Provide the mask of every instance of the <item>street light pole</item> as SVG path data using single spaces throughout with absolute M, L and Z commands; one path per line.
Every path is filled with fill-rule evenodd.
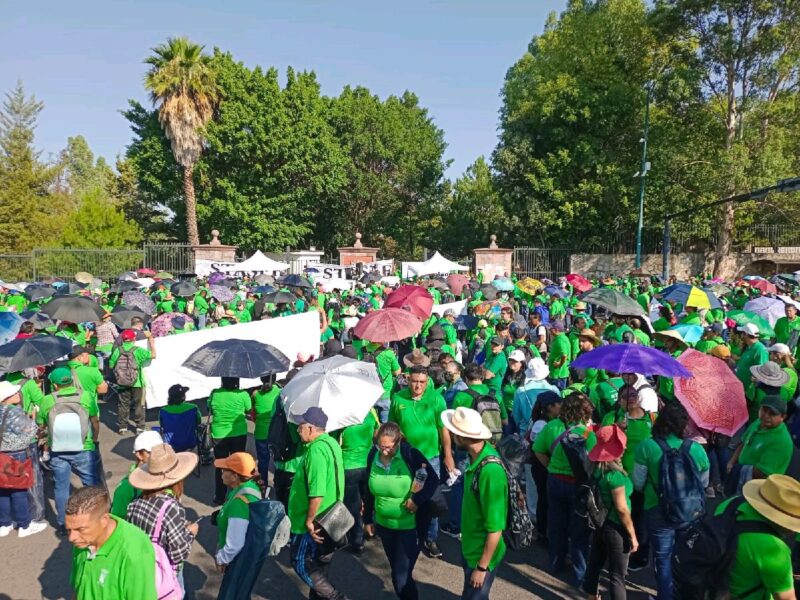
M 642 242 L 644 211 L 644 199 L 647 173 L 650 165 L 647 161 L 647 154 L 649 123 L 649 113 L 652 96 L 653 85 L 650 81 L 647 86 L 647 93 L 643 136 L 641 140 L 642 144 L 642 154 L 639 175 L 640 179 L 638 224 L 637 228 L 636 251 L 635 268 L 640 269 L 642 262 Z

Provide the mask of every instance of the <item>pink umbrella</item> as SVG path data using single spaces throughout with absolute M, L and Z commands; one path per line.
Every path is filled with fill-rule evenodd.
M 689 348 L 677 360 L 694 376 L 690 378 L 675 378 L 675 394 L 699 428 L 731 436 L 745 424 L 749 418 L 743 385 L 724 361 L 712 356 Z
M 589 290 L 593 287 L 591 283 L 587 279 L 580 275 L 576 274 L 568 274 L 566 277 L 566 281 L 577 291 L 581 293 L 585 292 Z
M 373 342 L 384 343 L 406 339 L 419 333 L 423 322 L 411 312 L 401 308 L 383 308 L 369 313 L 357 323 L 353 330 L 359 338 Z
M 750 286 L 753 288 L 758 289 L 764 294 L 777 294 L 778 292 L 776 286 L 768 281 L 763 279 L 759 279 L 750 282 Z
M 403 285 L 389 294 L 386 299 L 384 307 L 405 309 L 420 319 L 427 319 L 431 314 L 433 303 L 433 298 L 429 292 L 423 287 L 414 285 Z
M 150 268 L 141 268 L 137 270 L 137 274 L 141 276 L 146 276 L 150 277 L 156 274 L 156 271 Z
M 463 289 L 469 282 L 469 278 L 464 275 L 460 274 L 452 274 L 447 277 L 446 282 L 450 288 L 454 295 L 458 296 L 462 293 Z

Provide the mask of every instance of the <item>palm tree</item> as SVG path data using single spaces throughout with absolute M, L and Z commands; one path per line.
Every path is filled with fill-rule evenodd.
M 193 178 L 193 170 L 204 148 L 203 128 L 211 119 L 220 94 L 210 56 L 203 54 L 204 46 L 192 43 L 187 38 L 168 38 L 166 43 L 153 48 L 153 54 L 144 62 L 151 67 L 145 78 L 145 87 L 150 93 L 154 106 L 158 107 L 159 120 L 170 143 L 176 162 L 182 167 L 188 240 L 191 245 L 199 245 L 195 194 Z

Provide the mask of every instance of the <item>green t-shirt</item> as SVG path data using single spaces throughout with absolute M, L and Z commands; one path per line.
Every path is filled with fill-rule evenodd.
M 571 360 L 571 348 L 569 339 L 565 334 L 561 333 L 552 337 L 550 347 L 550 352 L 548 355 L 548 365 L 550 369 L 550 376 L 555 379 L 561 379 L 569 377 L 569 367 Z M 564 362 L 559 366 L 554 365 L 559 361 L 564 358 Z
M 738 462 L 742 465 L 752 465 L 767 476 L 774 474 L 785 474 L 792 457 L 794 445 L 785 423 L 781 424 L 774 428 L 768 429 L 762 429 L 760 419 L 749 425 L 742 438 L 743 447 Z
M 295 475 L 289 494 L 288 513 L 291 523 L 291 533 L 300 534 L 308 532 L 305 526 L 310 497 L 322 497 L 317 515 L 321 514 L 336 502 L 343 500 L 344 490 L 344 472 L 341 448 L 326 432 L 307 445 L 304 458 Z M 337 496 L 337 479 L 339 492 Z
M 633 484 L 629 477 L 623 472 L 610 470 L 605 472 L 602 476 L 597 475 L 599 492 L 604 505 L 608 510 L 608 519 L 617 524 L 621 524 L 620 517 L 613 500 L 612 490 L 622 487 L 625 491 L 626 502 L 629 512 L 631 508 L 630 496 L 633 490 Z
M 116 516 L 110 515 L 117 524 L 111 535 L 91 558 L 89 548 L 73 548 L 70 582 L 74 590 L 76 600 L 118 600 L 123 599 L 156 600 L 155 569 L 155 554 L 152 543 L 147 535 L 137 527 Z
M 132 486 L 129 481 L 129 476 L 137 467 L 136 462 L 130 466 L 128 472 L 120 481 L 114 493 L 110 513 L 122 519 L 126 519 L 127 513 L 128 505 L 142 493 Z
M 384 389 L 383 398 L 389 398 L 393 388 L 394 382 L 394 374 L 400 370 L 400 366 L 396 354 L 390 349 L 386 349 L 377 354 L 376 359 L 376 368 Z
M 439 456 L 440 450 L 440 430 L 444 427 L 440 416 L 446 409 L 445 402 L 441 394 L 429 386 L 419 400 L 412 400 L 409 388 L 401 390 L 392 396 L 388 420 L 398 424 L 404 436 L 412 447 L 416 448 L 428 459 Z
M 405 508 L 404 504 L 409 497 L 413 479 L 413 475 L 398 451 L 387 468 L 382 464 L 379 455 L 375 457 L 369 476 L 368 483 L 370 491 L 375 499 L 375 521 L 380 525 L 389 529 L 398 530 L 411 530 L 416 528 L 416 516 Z
M 271 425 L 272 419 L 275 414 L 281 391 L 280 386 L 274 385 L 266 392 L 259 389 L 253 392 L 252 399 L 252 405 L 255 411 L 255 417 L 254 440 L 266 440 Z
M 730 571 L 729 590 L 733 596 L 742 600 L 770 600 L 774 594 L 792 590 L 794 586 L 792 570 L 791 551 L 785 542 L 776 535 L 761 533 L 739 533 L 736 554 Z M 737 521 L 755 521 L 770 522 L 745 501 L 737 510 Z M 717 507 L 715 514 L 722 514 L 732 499 L 728 499 Z M 740 596 L 755 587 L 759 582 L 763 584 L 763 588 L 745 596 Z
M 743 384 L 749 398 L 752 398 L 752 394 L 754 389 L 752 383 L 752 374 L 749 367 L 760 365 L 769 361 L 769 355 L 764 345 L 759 341 L 756 342 L 744 350 L 736 366 L 736 376 Z
M 779 343 L 787 344 L 793 331 L 800 331 L 800 317 L 796 317 L 790 322 L 787 317 L 783 316 L 777 320 L 774 327 L 776 341 Z
M 137 364 L 138 375 L 136 380 L 131 387 L 136 388 L 144 387 L 144 379 L 142 369 L 151 361 L 152 357 L 149 350 L 136 346 L 134 342 L 123 342 L 122 346 L 113 349 L 109 359 L 109 366 L 113 369 L 119 360 L 121 349 L 127 352 L 132 351 Z
M 246 391 L 235 389 L 231 390 L 219 388 L 212 391 L 208 399 L 209 410 L 212 416 L 211 425 L 211 435 L 213 439 L 218 439 L 246 435 L 247 431 L 246 413 L 252 409 L 251 398 Z
M 227 531 L 230 519 L 235 518 L 241 519 L 249 521 L 249 504 L 261 496 L 261 491 L 257 483 L 251 480 L 243 483 L 238 487 L 228 491 L 225 502 L 221 508 L 217 518 L 218 540 L 217 539 L 218 548 L 224 548 L 227 537 Z M 251 493 L 244 490 L 252 490 L 257 492 L 257 497 Z M 236 496 L 248 496 L 248 501 L 242 498 Z
M 561 444 L 557 445 L 551 453 L 551 447 L 555 441 L 566 429 L 566 425 L 559 417 L 548 422 L 536 438 L 533 445 L 533 451 L 550 457 L 548 469 L 549 473 L 574 477 L 574 474 Z M 573 431 L 586 437 L 586 448 L 590 451 L 596 443 L 596 435 L 585 425 L 576 425 Z
M 486 360 L 483 367 L 495 376 L 485 382 L 496 392 L 500 392 L 502 384 L 507 368 L 507 359 L 506 354 L 502 351 L 493 353 L 490 346 L 487 350 Z
M 376 413 L 373 408 L 368 413 L 361 424 L 345 427 L 341 432 L 341 447 L 344 465 L 344 470 L 366 468 L 368 455 L 373 445 L 373 441 L 375 433 L 381 424 Z
M 634 461 L 636 470 L 640 465 L 647 469 L 647 476 L 644 488 L 644 510 L 655 507 L 659 504 L 658 495 L 660 488 L 660 469 L 663 452 L 656 441 L 651 437 L 639 443 L 635 452 Z M 702 446 L 692 441 L 689 452 L 700 472 L 708 471 L 710 465 L 708 457 Z M 675 449 L 679 448 L 684 441 L 671 433 L 665 440 L 668 446 Z
M 464 475 L 464 491 L 462 503 L 461 540 L 462 554 L 465 562 L 471 569 L 475 569 L 482 554 L 487 534 L 505 530 L 507 524 L 508 502 L 508 480 L 502 465 L 491 463 L 484 464 L 480 471 L 477 495 L 471 491 L 478 464 L 488 456 L 499 456 L 497 452 L 489 443 L 485 443 L 483 449 L 472 463 L 468 466 Z M 488 566 L 491 570 L 495 569 L 506 553 L 506 547 L 502 535 Z
M 36 417 L 36 423 L 41 426 L 46 426 L 48 422 L 48 418 L 50 411 L 56 404 L 56 394 L 62 397 L 77 394 L 78 390 L 72 386 L 68 386 L 43 397 L 39 411 Z M 86 411 L 89 418 L 95 417 L 99 417 L 99 408 L 96 400 L 92 398 L 88 392 L 84 391 L 80 397 L 80 403 Z M 93 439 L 91 422 L 88 429 L 87 437 L 84 442 L 84 450 L 94 451 L 96 446 Z M 48 439 L 48 444 L 52 445 L 52 440 Z
M 98 368 L 82 364 L 79 361 L 69 360 L 68 365 L 73 371 L 78 381 L 84 392 L 88 393 L 96 401 L 98 396 L 96 388 L 104 383 L 104 379 L 102 374 Z
M 21 372 L 7 374 L 5 379 L 14 384 L 22 386 L 20 391 L 22 400 L 22 405 L 23 411 L 27 414 L 31 414 L 34 408 L 38 408 L 41 404 L 44 394 L 38 383 L 32 379 L 26 379 Z

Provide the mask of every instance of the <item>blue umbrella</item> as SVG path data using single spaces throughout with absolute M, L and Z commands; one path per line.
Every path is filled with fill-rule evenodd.
M 636 344 L 623 343 L 599 347 L 585 354 L 582 354 L 570 365 L 577 369 L 595 368 L 617 373 L 636 373 L 644 375 L 661 375 L 669 377 L 692 377 L 691 373 L 676 360 L 664 352 L 648 347 Z
M 15 339 L 24 320 L 16 312 L 9 311 L 5 312 L 0 312 L 0 345 L 7 343 L 14 339 Z
M 557 286 L 553 285 L 548 285 L 543 290 L 548 296 L 556 295 L 562 298 L 568 297 L 569 292 Z
M 722 308 L 720 301 L 714 293 L 685 283 L 678 283 L 668 287 L 663 290 L 661 296 L 665 300 L 679 303 L 686 307 L 693 289 L 698 291 L 694 292 L 701 297 L 694 297 L 699 300 L 704 293 L 707 297 L 710 309 L 718 308 Z M 696 306 L 696 304 L 688 304 L 691 306 Z
M 262 285 L 256 287 L 252 289 L 252 293 L 261 294 L 268 294 L 276 292 L 276 288 L 269 285 Z
M 677 331 L 680 334 L 684 341 L 690 344 L 695 344 L 701 339 L 704 329 L 700 325 L 685 324 L 672 326 L 668 329 Z
M 512 291 L 514 288 L 514 283 L 510 279 L 506 278 L 499 278 L 491 281 L 491 286 L 500 291 Z

